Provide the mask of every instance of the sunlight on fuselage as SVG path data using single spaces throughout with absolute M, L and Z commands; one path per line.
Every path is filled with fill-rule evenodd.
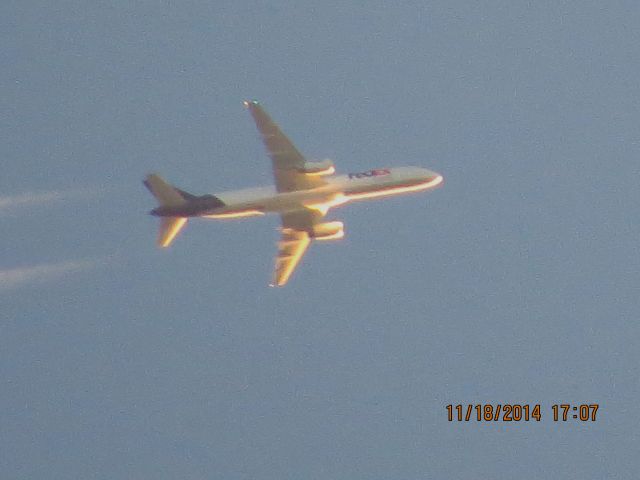
M 318 211 L 325 216 L 329 209 L 343 204 L 350 200 L 347 196 L 341 193 L 339 193 L 334 195 L 331 199 L 325 202 L 319 203 L 311 203 L 303 205 L 307 208 Z
M 227 213 L 213 214 L 204 215 L 203 218 L 223 219 L 238 218 L 254 216 L 260 216 L 265 214 L 261 211 L 255 210 L 244 210 L 246 211 L 231 212 Z
M 419 191 L 434 187 L 438 185 L 443 181 L 443 177 L 439 175 L 437 177 L 429 179 L 428 181 L 417 184 L 406 186 L 392 186 L 373 191 L 358 193 L 346 193 L 348 194 L 339 193 L 329 200 L 325 202 L 305 204 L 305 207 L 315 210 L 325 215 L 330 209 L 354 200 L 369 199 L 379 197 L 395 195 Z
M 349 194 L 347 199 L 348 201 L 353 200 L 367 199 L 413 192 L 424 190 L 439 185 L 443 180 L 443 176 L 438 176 L 431 179 L 426 182 L 407 186 L 395 186 L 375 191 L 366 192 L 353 194 Z

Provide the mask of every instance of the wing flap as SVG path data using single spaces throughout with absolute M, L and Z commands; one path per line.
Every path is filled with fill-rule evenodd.
M 295 231 L 282 231 L 282 239 L 278 244 L 278 252 L 275 263 L 275 267 L 271 285 L 274 286 L 281 286 L 285 285 L 304 254 L 310 243 L 310 239 L 307 232 Z
M 275 267 L 271 284 L 273 286 L 282 286 L 286 284 L 294 270 L 300 262 L 309 245 L 311 240 L 309 232 L 317 222 L 325 216 L 317 210 L 303 209 L 281 214 L 281 237 L 278 243 L 278 251 L 275 262 Z

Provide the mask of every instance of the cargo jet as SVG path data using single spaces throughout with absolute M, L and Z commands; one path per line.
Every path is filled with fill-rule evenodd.
M 275 187 L 265 187 L 232 191 L 213 195 L 196 196 L 168 184 L 158 175 L 150 174 L 143 183 L 157 199 L 159 206 L 150 212 L 161 220 L 157 243 L 161 248 L 169 246 L 191 216 L 216 219 L 245 217 L 275 213 L 280 215 L 282 228 L 271 286 L 281 286 L 285 285 L 312 240 L 330 240 L 342 238 L 344 234 L 343 223 L 338 221 L 321 222 L 330 209 L 352 201 L 431 189 L 441 184 L 444 178 L 438 173 L 418 167 L 377 168 L 362 172 L 334 176 L 335 170 L 332 160 L 309 161 L 303 156 L 256 101 L 244 102 L 255 122 L 272 162 Z

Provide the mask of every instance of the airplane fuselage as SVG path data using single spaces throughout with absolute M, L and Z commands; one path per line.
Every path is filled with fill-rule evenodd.
M 160 207 L 152 211 L 155 216 L 225 218 L 245 217 L 270 213 L 284 213 L 304 208 L 315 209 L 325 213 L 329 209 L 351 201 L 425 190 L 436 187 L 442 183 L 443 177 L 437 173 L 420 167 L 397 167 L 391 168 L 374 169 L 363 172 L 325 177 L 326 184 L 317 188 L 287 192 L 277 192 L 274 187 L 262 187 L 231 191 L 217 194 L 195 197 L 183 205 L 168 207 Z
M 344 224 L 340 221 L 324 221 L 326 214 L 332 208 L 353 201 L 427 190 L 437 187 L 443 182 L 443 177 L 438 173 L 419 167 L 380 168 L 343 175 L 336 175 L 333 160 L 308 161 L 301 153 L 257 101 L 244 101 L 245 105 L 251 114 L 270 158 L 275 186 L 229 191 L 218 194 L 194 195 L 170 184 L 157 174 L 148 174 L 143 182 L 160 205 L 149 213 L 160 218 L 157 240 L 157 245 L 162 248 L 169 247 L 191 217 L 212 218 L 216 219 L 246 217 L 271 213 L 279 215 L 281 224 L 271 286 L 282 286 L 286 284 L 312 241 L 336 240 L 344 237 Z

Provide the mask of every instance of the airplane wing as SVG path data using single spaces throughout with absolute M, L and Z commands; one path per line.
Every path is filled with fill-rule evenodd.
M 303 171 L 306 161 L 304 157 L 258 103 L 254 101 L 246 101 L 245 105 L 249 110 L 262 137 L 263 142 L 271 158 L 277 192 L 288 192 L 314 188 L 327 184 L 321 177 L 306 175 Z
M 305 209 L 281 214 L 282 227 L 281 230 L 281 238 L 278 244 L 278 253 L 275 262 L 275 266 L 271 286 L 282 286 L 286 284 L 289 278 L 300 261 L 310 243 L 309 232 L 317 222 L 325 216 L 322 213 L 314 210 Z

